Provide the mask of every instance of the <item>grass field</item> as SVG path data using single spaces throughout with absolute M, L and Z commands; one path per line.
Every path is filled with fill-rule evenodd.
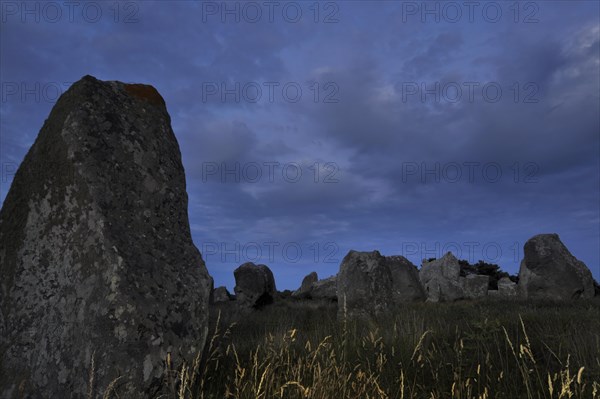
M 309 398 L 313 399 L 376 398 L 600 398 L 600 302 L 542 303 L 498 302 L 487 301 L 438 304 L 423 303 L 407 304 L 391 314 L 372 320 L 337 320 L 335 304 L 295 301 L 288 299 L 247 315 L 236 315 L 231 304 L 212 307 L 211 330 L 205 353 L 194 365 L 172 372 L 168 380 L 172 387 L 171 398 L 203 398 Z

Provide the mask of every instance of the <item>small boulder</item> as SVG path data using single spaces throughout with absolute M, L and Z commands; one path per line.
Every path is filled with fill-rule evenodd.
M 491 289 L 488 292 L 488 297 L 492 299 L 498 299 L 502 300 L 509 299 L 517 299 L 518 297 L 517 284 L 508 277 L 504 277 L 497 281 L 497 290 Z
M 510 278 L 506 277 L 502 277 L 498 282 L 498 290 L 499 294 L 503 297 L 509 298 L 513 298 L 517 296 L 517 283 L 513 282 Z
M 521 263 L 519 275 L 518 292 L 524 299 L 542 299 L 563 300 L 592 298 L 594 294 L 594 282 L 591 272 L 584 263 L 575 258 L 561 241 L 558 234 L 540 234 L 529 239 L 524 246 L 524 258 Z
M 332 276 L 325 279 L 319 280 L 316 272 L 312 272 L 304 278 L 300 288 L 292 293 L 292 296 L 296 298 L 337 301 L 337 276 Z
M 337 276 L 334 275 L 328 278 L 316 281 L 312 285 L 310 293 L 310 297 L 313 299 L 320 299 L 332 301 L 337 301 Z
M 488 293 L 489 276 L 483 275 L 470 274 L 465 277 L 461 277 L 460 279 L 464 293 L 464 297 L 468 299 L 477 299 L 486 297 Z
M 318 281 L 318 276 L 316 272 L 311 272 L 311 273 L 305 276 L 301 284 L 300 288 L 292 293 L 293 298 L 294 297 L 303 297 L 307 296 L 310 292 L 314 283 Z
M 265 264 L 256 265 L 251 262 L 247 262 L 238 267 L 234 272 L 236 284 L 234 290 L 238 304 L 243 308 L 259 308 L 265 305 L 272 303 L 276 293 L 275 280 L 272 272 Z
M 231 295 L 225 286 L 220 286 L 213 290 L 213 296 L 212 294 L 213 303 L 215 303 L 228 302 L 232 300 Z

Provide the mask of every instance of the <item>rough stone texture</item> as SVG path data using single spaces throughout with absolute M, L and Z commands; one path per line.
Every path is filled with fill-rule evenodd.
M 262 264 L 256 265 L 251 262 L 247 262 L 238 267 L 234 272 L 236 284 L 234 289 L 237 303 L 243 308 L 258 308 L 271 303 L 276 293 L 276 289 L 273 274 L 267 266 Z
M 511 280 L 507 277 L 502 277 L 498 282 L 498 292 L 500 296 L 508 298 L 515 298 L 517 295 L 517 284 Z
M 309 299 L 315 299 L 333 301 L 337 301 L 337 276 L 332 276 L 325 279 L 319 280 L 316 272 L 312 272 L 304 278 L 300 288 L 292 293 L 292 296 L 296 298 Z
M 337 290 L 340 314 L 347 314 L 360 316 L 381 313 L 385 312 L 402 302 L 420 300 L 425 298 L 423 290 L 419 282 L 417 268 L 406 259 L 400 256 L 382 256 L 378 251 L 368 252 L 351 251 L 343 258 L 337 278 Z
M 402 256 L 389 256 L 384 258 L 389 267 L 392 274 L 392 296 L 396 302 L 401 302 L 424 301 L 426 297 L 424 289 L 419 279 L 419 273 L 418 268 L 407 259 Z
M 213 303 L 228 302 L 232 300 L 231 295 L 225 286 L 221 286 L 214 289 L 213 294 Z
M 211 276 L 209 284 L 209 304 L 213 304 L 214 302 L 213 293 L 214 295 L 214 280 Z
M 433 302 L 448 301 L 454 301 L 465 297 L 463 286 L 460 275 L 460 265 L 458 261 L 451 252 L 447 252 L 442 258 L 428 262 L 424 262 L 420 271 L 419 277 L 427 296 L 427 301 Z
M 502 277 L 498 282 L 498 290 L 489 290 L 487 295 L 491 298 L 496 299 L 517 299 L 518 295 L 517 284 L 511 280 L 507 277 Z
M 1 343 L 3 338 L 1 338 L 6 336 L 6 331 L 3 313 L 2 312 L 1 306 L 0 306 L 0 343 Z M 1 360 L 0 363 L 1 365 Z M 1 350 L 1 346 L 0 348 Z M 1 351 L 0 353 L 2 353 Z
M 313 299 L 320 299 L 332 301 L 337 301 L 337 276 L 332 276 L 325 279 L 319 280 L 313 284 L 310 293 L 310 297 Z
M 144 85 L 129 86 L 120 82 L 103 82 L 86 75 L 60 97 L 18 170 L 0 213 L 0 309 L 5 326 L 0 338 L 0 398 L 13 398 L 21 385 L 27 398 L 86 398 L 92 358 L 95 366 L 93 397 L 101 397 L 105 388 L 118 376 L 122 376 L 116 386 L 122 398 L 148 397 L 155 393 L 164 375 L 164 361 L 169 351 L 175 364 L 185 359 L 190 360 L 202 349 L 207 330 L 210 279 L 201 256 L 191 239 L 187 210 L 186 184 L 179 149 L 162 96 L 152 87 Z
M 524 257 L 520 266 L 518 290 L 521 296 L 526 299 L 542 299 L 565 300 L 584 298 L 592 298 L 594 294 L 594 284 L 591 272 L 584 263 L 574 257 L 560 240 L 558 234 L 540 234 L 529 239 L 524 246 Z
M 314 283 L 318 281 L 318 276 L 316 272 L 311 272 L 310 274 L 306 275 L 302 281 L 300 288 L 292 293 L 292 296 L 297 297 L 303 297 L 309 294 L 311 290 Z
M 470 274 L 465 277 L 461 277 L 460 279 L 464 293 L 464 297 L 468 299 L 475 299 L 484 298 L 488 295 L 489 276 L 483 275 Z

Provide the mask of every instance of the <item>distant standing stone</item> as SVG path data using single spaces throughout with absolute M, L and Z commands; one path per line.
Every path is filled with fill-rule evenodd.
M 417 268 L 405 258 L 400 256 L 382 256 L 378 251 L 364 252 L 351 251 L 343 258 L 337 278 L 338 307 L 340 316 L 345 313 L 361 316 L 386 312 L 403 302 L 424 300 L 425 296 L 421 285 L 419 281 Z
M 453 301 L 465 298 L 464 288 L 460 274 L 460 265 L 457 258 L 449 251 L 442 258 L 428 262 L 424 261 L 419 274 L 420 280 L 423 285 L 427 296 L 427 300 L 431 302 Z
M 517 283 L 513 282 L 510 278 L 506 277 L 502 277 L 498 282 L 498 291 L 502 297 L 513 298 L 517 296 Z
M 318 281 L 318 276 L 316 272 L 311 272 L 303 278 L 300 288 L 292 293 L 292 296 L 296 297 L 300 297 L 305 296 L 309 294 L 312 288 L 314 283 Z
M 461 277 L 460 279 L 464 293 L 464 297 L 468 299 L 477 299 L 484 298 L 488 295 L 489 276 L 483 275 L 470 274 L 465 277 Z
M 234 289 L 236 296 L 236 300 L 240 307 L 245 308 L 259 308 L 265 305 L 272 303 L 276 292 L 275 280 L 272 271 L 264 264 L 256 265 L 251 262 L 247 262 L 238 267 L 234 272 L 236 284 Z
M 518 289 L 521 296 L 526 299 L 548 299 L 559 300 L 582 299 L 594 297 L 594 282 L 591 272 L 584 263 L 574 257 L 562 242 L 557 234 L 540 234 L 529 239 L 524 246 L 524 258 L 521 263 L 519 277 Z
M 313 283 L 309 294 L 312 299 L 321 299 L 331 301 L 337 301 L 337 275 L 333 276 L 319 280 Z
M 221 286 L 216 288 L 213 291 L 213 303 L 215 303 L 228 302 L 232 300 L 231 295 L 225 286 Z

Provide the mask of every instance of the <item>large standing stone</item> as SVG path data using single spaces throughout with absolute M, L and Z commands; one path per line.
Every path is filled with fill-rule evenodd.
M 520 267 L 518 288 L 522 297 L 528 299 L 542 299 L 565 300 L 583 298 L 592 298 L 594 294 L 594 283 L 591 272 L 584 263 L 575 258 L 561 241 L 557 234 L 540 234 L 529 239 L 524 246 L 524 257 Z
M 378 251 L 368 252 L 351 251 L 343 258 L 337 278 L 337 291 L 340 315 L 345 313 L 359 315 L 377 314 L 387 311 L 402 302 L 420 300 L 424 300 L 424 292 L 419 282 L 417 268 L 405 258 L 400 256 L 384 257 Z
M 150 397 L 156 392 L 164 376 L 164 361 L 169 353 L 175 365 L 183 360 L 191 361 L 203 347 L 206 336 L 210 279 L 201 256 L 191 239 L 187 210 L 186 183 L 179 149 L 163 99 L 153 87 L 101 81 L 86 75 L 60 97 L 18 170 L 0 213 L 0 312 L 4 317 L 4 330 L 0 336 L 0 398 L 12 398 L 23 388 L 25 397 L 46 398 L 99 397 L 114 378 L 121 377 L 116 386 L 121 397 Z
M 294 297 L 303 297 L 309 294 L 311 290 L 314 283 L 318 281 L 318 276 L 316 272 L 311 272 L 303 278 L 300 288 L 292 293 L 293 298 Z
M 465 297 L 463 285 L 460 275 L 460 265 L 458 261 L 451 252 L 447 252 L 442 258 L 428 262 L 424 262 L 419 274 L 420 280 L 423 285 L 427 296 L 427 300 L 431 302 L 450 301 L 454 301 Z
M 276 292 L 275 280 L 272 271 L 264 264 L 256 265 L 251 262 L 247 262 L 238 267 L 234 272 L 236 284 L 234 288 L 237 302 L 242 308 L 259 308 L 265 305 L 272 303 Z

